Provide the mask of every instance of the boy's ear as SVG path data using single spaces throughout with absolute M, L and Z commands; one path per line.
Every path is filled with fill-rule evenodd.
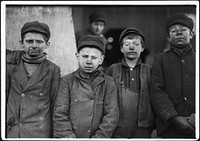
M 77 52 L 76 51 L 75 55 L 78 60 L 79 57 L 79 53 Z
M 48 41 L 46 44 L 45 50 L 46 49 L 50 46 L 50 42 Z
M 191 30 L 190 34 L 191 38 L 191 40 L 194 36 L 194 31 Z
M 24 45 L 22 41 L 19 41 L 21 48 L 25 49 L 24 48 Z
M 105 57 L 106 56 L 102 55 L 100 60 L 99 64 L 100 66 L 103 62 Z

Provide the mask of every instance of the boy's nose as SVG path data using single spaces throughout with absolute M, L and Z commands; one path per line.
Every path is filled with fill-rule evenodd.
M 130 45 L 130 49 L 133 50 L 134 50 L 135 46 L 134 48 L 134 45 Z

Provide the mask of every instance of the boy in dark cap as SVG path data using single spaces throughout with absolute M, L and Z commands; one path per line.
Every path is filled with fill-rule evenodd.
M 141 62 L 140 54 L 144 51 L 145 47 L 145 39 L 142 33 L 138 29 L 132 28 L 126 28 L 121 34 L 119 40 L 121 48 L 121 52 L 123 53 L 124 57 L 121 62 L 122 63 L 117 63 L 110 66 L 106 72 L 106 73 L 114 78 L 117 85 L 119 102 L 120 115 L 120 119 L 117 127 L 112 137 L 115 138 L 150 138 L 154 127 L 154 114 L 151 106 L 149 94 L 150 72 L 150 66 Z
M 157 120 L 156 118 L 157 128 L 157 133 L 159 137 L 168 138 L 195 138 L 195 126 L 194 122 L 195 112 L 195 53 L 191 45 L 190 41 L 193 36 L 193 20 L 184 14 L 180 13 L 181 14 L 174 15 L 168 18 L 167 23 L 167 37 L 169 41 L 170 50 L 155 56 L 152 69 L 151 90 L 151 97 L 152 103 L 157 114 Z
M 89 26 L 86 30 L 78 32 L 77 32 L 75 36 L 76 36 L 76 41 L 78 44 L 78 40 L 83 36 L 88 34 L 100 36 L 103 40 L 105 42 L 105 46 L 107 43 L 107 39 L 104 37 L 103 32 L 105 27 L 106 21 L 106 20 L 103 14 L 98 13 L 94 13 L 90 15 L 89 16 Z
M 112 135 L 114 130 L 118 123 L 119 113 L 117 97 L 117 91 L 116 86 L 112 77 L 108 76 L 103 73 L 101 65 L 103 61 L 105 52 L 105 45 L 101 37 L 93 35 L 85 35 L 79 40 L 77 50 L 76 56 L 79 66 L 79 67 L 76 71 L 72 73 L 62 77 L 57 97 L 55 103 L 53 119 L 54 123 L 54 137 L 57 138 L 110 138 Z
M 6 138 L 48 138 L 52 137 L 52 111 L 59 84 L 60 78 L 60 68 L 56 65 L 50 61 L 45 58 L 47 54 L 43 51 L 49 46 L 50 30 L 47 24 L 36 21 L 25 23 L 21 30 L 21 46 L 23 50 L 22 52 L 11 52 L 8 57 L 10 62 L 7 61 L 7 76 L 6 83 L 7 81 L 6 89 L 7 99 L 6 97 L 7 111 L 7 131 Z

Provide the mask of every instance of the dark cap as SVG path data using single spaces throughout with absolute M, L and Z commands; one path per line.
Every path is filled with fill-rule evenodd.
M 143 35 L 139 30 L 140 29 L 132 28 L 128 28 L 124 29 L 120 35 L 119 40 L 120 45 L 124 37 L 130 34 L 135 34 L 141 37 L 145 43 L 145 39 Z
M 172 26 L 176 24 L 180 24 L 186 26 L 192 30 L 194 25 L 193 20 L 184 14 L 183 13 L 179 13 L 179 14 L 174 15 L 168 18 L 167 21 L 167 30 Z
M 106 20 L 103 14 L 98 13 L 93 13 L 95 14 L 91 14 L 89 17 L 89 22 L 92 23 L 94 21 L 101 21 L 105 23 L 106 21 Z
M 90 47 L 99 49 L 104 55 L 105 53 L 105 44 L 103 38 L 101 37 L 100 36 L 87 34 L 88 35 L 84 35 L 83 38 L 82 36 L 78 42 L 78 46 L 77 51 L 79 52 L 82 48 L 86 47 Z
M 28 32 L 29 32 L 33 31 L 38 32 L 46 36 L 48 40 L 50 37 L 50 30 L 48 25 L 44 23 L 42 23 L 38 21 L 34 21 L 32 22 L 28 22 L 24 24 L 21 30 L 21 37 Z

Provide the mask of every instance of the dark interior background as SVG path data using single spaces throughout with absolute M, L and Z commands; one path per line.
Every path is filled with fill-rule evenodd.
M 104 34 L 110 42 L 106 50 L 106 56 L 105 61 L 108 66 L 112 64 L 120 61 L 122 54 L 121 56 L 118 39 L 121 32 L 124 28 L 129 27 L 134 27 L 139 29 L 144 34 L 146 42 L 146 51 L 142 55 L 142 61 L 151 65 L 152 65 L 153 57 L 156 54 L 164 51 L 167 47 L 168 43 L 166 37 L 166 19 L 170 16 L 179 13 L 185 13 L 189 15 L 195 22 L 196 12 L 196 5 L 97 5 L 99 6 L 91 5 L 77 5 L 72 7 L 72 12 L 74 27 L 75 32 L 86 29 L 89 24 L 88 18 L 91 13 L 101 13 L 105 15 L 107 21 L 105 27 Z M 195 47 L 194 37 L 192 41 Z

